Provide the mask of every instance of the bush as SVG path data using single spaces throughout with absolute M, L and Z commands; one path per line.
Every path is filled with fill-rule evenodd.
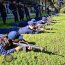
M 60 13 L 65 13 L 65 7 L 64 7 L 60 9 Z

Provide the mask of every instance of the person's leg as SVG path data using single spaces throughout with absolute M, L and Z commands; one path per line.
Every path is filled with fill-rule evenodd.
M 22 20 L 24 20 L 24 15 L 22 13 L 20 16 L 20 20 L 24 21 Z
M 13 12 L 15 22 L 19 21 L 18 20 L 17 12 Z
M 28 15 L 26 13 L 26 18 L 28 21 Z
M 22 18 L 22 22 L 24 20 L 24 16 L 22 14 L 21 20 Z
M 21 22 L 21 16 L 19 14 L 20 20 Z
M 28 12 L 28 20 L 30 18 L 30 14 Z
M 24 18 L 24 12 L 21 11 L 20 14 L 21 19 L 23 22 Z
M 39 14 L 39 13 L 36 12 L 36 18 L 38 18 Z
M 2 19 L 4 24 L 6 24 L 6 12 L 2 12 L 1 15 Z
M 22 18 L 21 17 L 21 12 L 19 11 L 18 10 L 19 16 L 20 22 Z

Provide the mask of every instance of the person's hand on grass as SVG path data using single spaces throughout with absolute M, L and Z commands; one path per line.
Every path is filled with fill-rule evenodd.
M 17 51 L 17 52 L 23 48 L 19 46 L 14 49 Z

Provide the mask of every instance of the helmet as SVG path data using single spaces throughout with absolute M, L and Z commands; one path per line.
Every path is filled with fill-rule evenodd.
M 30 21 L 29 20 L 28 25 L 32 25 L 36 24 L 36 22 Z
M 16 31 L 11 31 L 10 33 L 9 31 L 8 38 L 8 39 L 12 39 L 11 40 L 15 39 L 17 35 L 18 35 Z
M 46 17 L 42 17 L 42 20 L 45 21 L 46 21 Z
M 36 20 L 35 19 L 31 19 L 32 22 L 36 22 Z

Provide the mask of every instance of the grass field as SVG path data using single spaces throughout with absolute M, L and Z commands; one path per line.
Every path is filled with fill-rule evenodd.
M 26 35 L 25 33 L 24 38 L 25 39 L 30 42 L 35 42 L 35 45 L 45 47 L 43 46 L 47 46 L 47 51 L 49 52 L 44 53 L 46 52 L 33 52 L 35 51 L 25 52 L 25 53 L 21 51 L 19 52 L 12 53 L 13 57 L 17 57 L 17 59 L 14 59 L 10 62 L 8 62 L 4 61 L 4 56 L 0 56 L 0 65 L 65 65 L 65 15 L 64 14 L 62 15 L 53 17 L 53 18 L 55 21 L 53 22 L 57 22 L 55 24 L 47 26 L 46 28 L 53 28 L 53 30 L 45 30 L 45 32 L 44 33 L 36 34 L 32 34 L 34 35 L 30 34 Z M 48 53 L 50 52 L 54 52 L 56 54 Z

